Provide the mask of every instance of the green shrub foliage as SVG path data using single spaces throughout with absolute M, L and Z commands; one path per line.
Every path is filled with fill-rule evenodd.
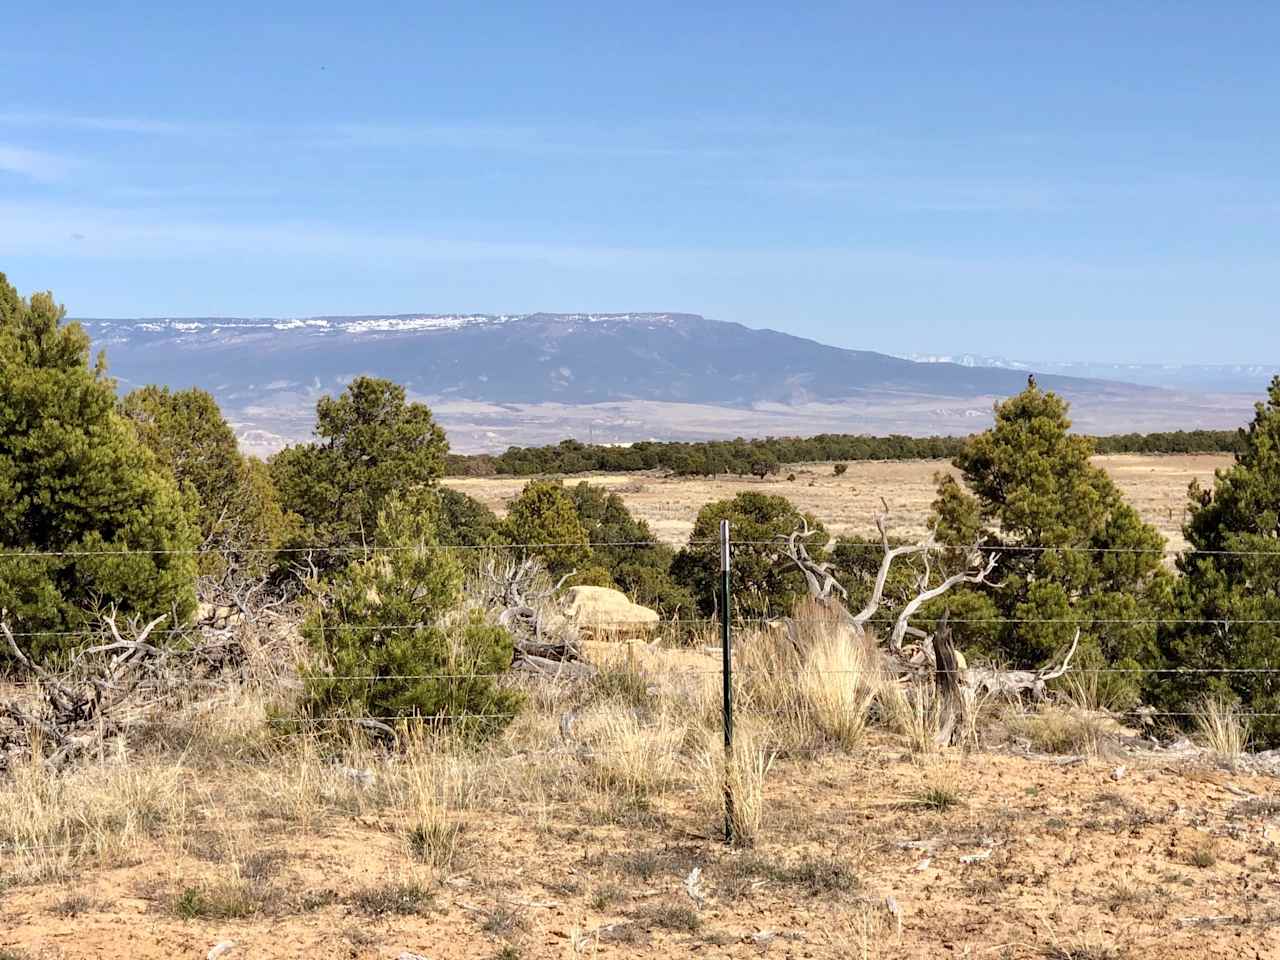
M 271 472 L 284 507 L 300 518 L 298 545 L 344 548 L 371 542 L 377 516 L 393 493 L 422 511 L 432 511 L 438 503 L 433 491 L 443 473 L 448 447 L 445 435 L 424 404 L 407 402 L 404 387 L 387 380 L 361 376 L 354 379 L 341 396 L 322 398 L 317 405 L 316 442 L 286 448 L 271 459 Z M 321 570 L 331 570 L 342 563 L 341 552 L 331 551 L 319 555 Z
M 797 529 L 806 515 L 813 535 L 808 541 L 810 556 L 822 560 L 829 537 L 817 519 L 801 513 L 784 497 L 744 491 L 733 498 L 709 503 L 700 510 L 688 543 L 676 557 L 671 570 L 676 581 L 692 591 L 701 613 L 708 616 L 716 612 L 720 580 L 719 528 L 721 520 L 728 519 L 731 525 L 731 583 L 735 616 L 750 617 L 788 614 L 806 590 L 804 577 L 786 558 L 783 538 Z
M 1233 467 L 1218 472 L 1211 492 L 1193 483 L 1189 492 L 1189 518 L 1183 532 L 1190 546 L 1177 562 L 1182 575 L 1177 594 L 1178 621 L 1162 628 L 1159 642 L 1169 665 L 1225 673 L 1163 674 L 1150 684 L 1150 699 L 1171 711 L 1189 711 L 1204 693 L 1220 694 L 1241 702 L 1251 713 L 1280 713 L 1280 685 L 1273 671 L 1280 670 L 1280 481 L 1280 380 L 1278 376 L 1270 385 L 1266 402 L 1258 404 Z M 1253 731 L 1260 744 L 1280 746 L 1280 719 L 1261 715 L 1253 719 Z
M 0 555 L 17 551 L 25 555 L 0 557 L 0 604 L 24 631 L 64 631 L 82 628 L 93 609 L 114 606 L 123 614 L 150 617 L 173 612 L 183 620 L 193 608 L 196 533 L 175 480 L 139 440 L 132 426 L 117 412 L 114 384 L 106 375 L 104 358 L 90 365 L 88 337 L 77 323 L 63 323 L 65 312 L 47 292 L 23 301 L 0 273 Z M 50 656 L 73 637 L 32 637 L 26 647 L 38 657 Z
M 955 462 L 969 491 L 949 477 L 940 478 L 935 510 L 942 541 L 960 545 L 980 542 L 990 548 L 1005 548 L 994 576 L 1000 585 L 955 593 L 953 603 L 974 604 L 964 593 L 981 593 L 1005 622 L 980 625 L 965 639 L 985 638 L 986 651 L 1020 665 L 1036 665 L 1063 653 L 1077 628 L 1081 630 L 1081 663 L 1136 669 L 1157 662 L 1154 619 L 1167 609 L 1171 581 L 1162 565 L 1163 538 L 1127 504 L 1105 471 L 1091 464 L 1092 444 L 1087 438 L 1070 434 L 1065 400 L 1030 385 L 1026 391 L 995 406 L 995 426 L 970 440 Z M 1135 682 L 1126 682 L 1130 698 L 1136 691 Z
M 506 543 L 515 547 L 520 554 L 539 557 L 553 576 L 559 577 L 588 564 L 591 554 L 587 533 L 578 515 L 573 498 L 557 481 L 531 481 L 510 505 L 503 526 L 503 536 Z
M 201 572 L 219 573 L 230 560 L 252 576 L 263 576 L 273 563 L 272 552 L 288 534 L 290 523 L 281 507 L 265 463 L 241 454 L 235 435 L 212 396 L 199 388 L 173 392 L 166 387 L 148 386 L 125 395 L 119 407 L 145 445 L 172 470 L 185 492 L 192 496 L 202 545 L 212 551 L 201 558 Z
M 304 709 L 310 717 L 434 718 L 436 723 L 473 734 L 491 734 L 503 728 L 521 703 L 516 693 L 504 687 L 493 677 L 510 667 L 513 650 L 511 636 L 504 629 L 460 612 L 462 572 L 450 551 L 438 550 L 430 518 L 393 497 L 385 501 L 375 528 L 374 545 L 379 548 L 351 561 L 326 587 L 307 616 L 302 632 L 318 655 L 319 666 L 305 672 Z
M 502 540 L 502 524 L 491 509 L 478 500 L 462 492 L 443 486 L 438 490 L 440 503 L 438 524 L 439 542 L 446 545 L 472 548 L 498 545 Z

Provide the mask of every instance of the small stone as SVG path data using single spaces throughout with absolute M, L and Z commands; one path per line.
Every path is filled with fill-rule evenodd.
M 884 900 L 884 904 L 887 911 L 893 919 L 897 934 L 901 937 L 902 929 L 902 911 L 895 897 L 891 895 L 887 895 Z
M 1111 771 L 1110 778 L 1114 781 L 1121 781 L 1127 774 L 1127 767 L 1124 765 L 1119 765 Z
M 340 766 L 338 770 L 340 774 L 363 788 L 368 789 L 374 786 L 375 776 L 372 770 L 364 769 L 359 769 L 346 766 Z
M 235 941 L 222 941 L 213 946 L 207 953 L 207 960 L 217 960 L 230 952 L 236 945 Z

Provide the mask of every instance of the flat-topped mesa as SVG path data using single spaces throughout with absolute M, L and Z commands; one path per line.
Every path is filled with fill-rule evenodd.
M 429 313 L 271 318 L 205 317 L 116 319 L 85 318 L 78 320 L 97 341 L 120 341 L 138 335 L 189 337 L 201 334 L 212 336 L 224 333 L 306 332 L 320 335 L 416 333 L 439 330 L 456 330 L 472 327 L 489 327 L 520 323 L 669 325 L 682 321 L 703 321 L 702 317 L 692 314 L 648 312 L 594 313 L 554 313 L 536 312 L 517 314 L 450 313 Z

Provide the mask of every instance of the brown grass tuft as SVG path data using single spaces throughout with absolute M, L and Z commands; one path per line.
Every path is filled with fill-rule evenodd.
M 1249 738 L 1249 723 L 1247 718 L 1243 717 L 1238 704 L 1220 695 L 1206 695 L 1195 705 L 1193 718 L 1196 729 L 1204 745 L 1221 759 L 1231 762 L 1237 761 L 1245 752 Z

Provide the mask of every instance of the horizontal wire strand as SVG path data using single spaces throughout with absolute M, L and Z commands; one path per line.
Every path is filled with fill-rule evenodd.
M 1053 624 L 1085 627 L 1101 625 L 1191 625 L 1214 626 L 1247 625 L 1280 625 L 1280 618 L 1188 618 L 1166 617 L 1092 618 L 1085 617 L 947 617 L 948 624 L 988 625 Z M 656 632 L 668 627 L 689 626 L 721 626 L 721 621 L 716 617 L 666 619 L 648 623 L 629 620 L 593 621 L 576 624 L 579 629 Z M 431 629 L 431 624 L 415 623 L 411 624 L 318 624 L 316 629 L 322 632 L 354 631 L 361 632 L 390 632 Z M 819 618 L 757 617 L 734 618 L 732 626 L 770 626 L 831 624 L 831 620 Z M 93 630 L 12 631 L 14 637 L 53 637 L 94 636 Z M 148 636 L 182 636 L 207 627 L 214 630 L 231 630 L 244 621 L 224 627 L 212 627 L 205 623 L 194 623 L 186 627 L 152 631 Z M 897 622 L 897 617 L 872 617 L 859 622 L 865 626 L 891 625 Z M 917 617 L 910 620 L 912 624 L 940 625 L 943 617 Z
M 720 540 L 698 539 L 679 543 L 651 540 L 606 541 L 593 543 L 578 541 L 479 545 L 430 543 L 414 545 L 316 545 L 278 548 L 256 547 L 233 548 L 217 547 L 154 549 L 133 549 L 2 550 L 0 559 L 134 555 L 140 556 L 272 555 L 338 554 L 353 555 L 419 551 L 437 552 L 458 551 L 500 551 L 582 547 L 599 548 L 667 548 L 719 546 Z M 1280 558 L 1280 540 L 1274 549 L 1253 549 L 1245 550 L 1160 547 L 1099 547 L 1075 545 L 987 544 L 967 545 L 919 544 L 919 548 L 937 552 L 952 550 L 991 553 L 1040 553 L 1187 556 L 1270 556 Z M 831 539 L 834 545 L 850 549 L 884 550 L 884 542 Z M 730 547 L 784 547 L 785 537 L 766 540 L 730 540 Z

